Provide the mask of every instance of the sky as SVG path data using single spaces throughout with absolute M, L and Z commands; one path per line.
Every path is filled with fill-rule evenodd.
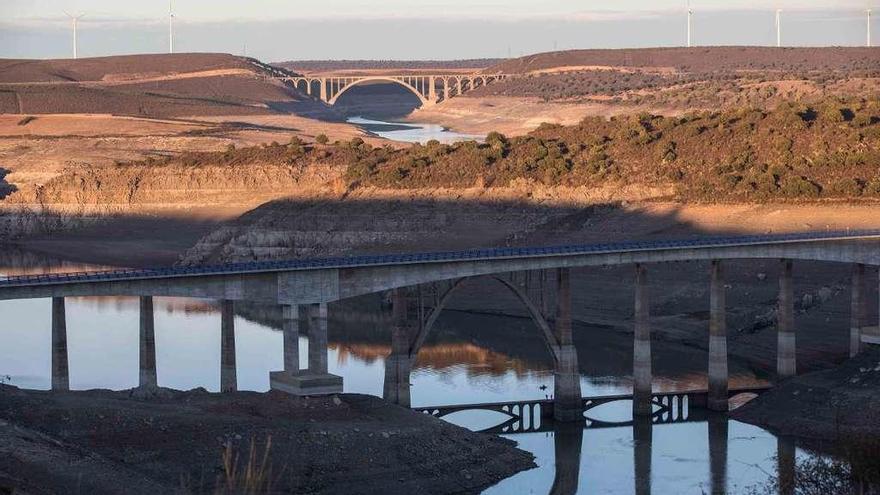
M 516 56 L 555 49 L 678 46 L 685 44 L 685 0 L 446 0 L 442 2 L 434 0 L 174 0 L 175 51 L 245 53 L 266 61 L 318 59 L 448 59 Z M 72 29 L 64 13 L 85 14 L 78 24 L 78 50 L 81 57 L 123 54 L 168 52 L 168 2 L 164 0 L 0 0 L 0 58 L 64 58 L 72 54 Z M 880 18 L 880 0 L 690 0 L 694 15 L 694 43 L 700 45 L 769 45 L 775 43 L 774 9 L 783 9 L 783 44 L 790 46 L 864 45 L 866 41 L 866 8 L 873 7 Z M 880 30 L 873 37 L 880 41 Z

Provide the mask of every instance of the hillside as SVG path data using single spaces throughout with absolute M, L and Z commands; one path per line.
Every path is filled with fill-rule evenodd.
M 246 115 L 275 113 L 278 109 L 309 100 L 295 90 L 269 78 L 290 72 L 263 64 L 257 60 L 223 54 L 175 54 L 171 55 L 138 55 L 68 60 L 0 60 L 0 113 L 37 114 L 68 113 L 97 113 L 157 117 L 171 117 L 209 115 Z

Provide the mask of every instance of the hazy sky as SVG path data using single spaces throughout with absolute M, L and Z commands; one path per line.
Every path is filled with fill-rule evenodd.
M 175 51 L 210 51 L 244 53 L 269 61 L 334 58 L 435 59 L 498 57 L 567 48 L 604 48 L 683 45 L 685 40 L 684 1 L 648 0 L 446 0 L 442 2 L 431 0 L 175 0 Z M 68 57 L 72 51 L 71 30 L 63 12 L 88 14 L 79 23 L 79 56 L 167 51 L 167 0 L 0 0 L 0 57 L 21 58 Z M 767 45 L 775 42 L 773 10 L 783 8 L 783 38 L 786 45 L 864 45 L 866 35 L 865 8 L 873 6 L 880 18 L 880 0 L 693 0 L 695 43 L 709 45 Z

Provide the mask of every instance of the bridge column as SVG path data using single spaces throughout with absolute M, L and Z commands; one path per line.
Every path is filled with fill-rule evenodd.
M 142 296 L 139 300 L 139 352 L 140 360 L 139 387 L 157 387 L 157 382 L 156 347 L 155 340 L 154 315 L 153 300 L 152 296 Z
M 457 96 L 461 96 L 463 93 L 463 79 L 459 77 L 458 79 L 457 77 Z
M 555 325 L 556 338 L 559 345 L 559 354 L 554 373 L 554 418 L 558 421 L 583 421 L 583 401 L 581 393 L 580 378 L 576 349 L 573 343 L 572 328 L 570 276 L 570 268 L 559 268 L 557 272 L 557 311 Z
M 849 356 L 853 357 L 859 354 L 862 348 L 861 337 L 862 328 L 866 319 L 865 316 L 867 306 L 865 286 L 864 282 L 865 278 L 865 265 L 861 264 L 855 264 L 852 268 L 852 287 L 850 335 L 850 347 Z
M 652 484 L 651 480 L 652 462 L 652 451 L 653 437 L 652 433 L 653 425 L 652 418 L 648 416 L 634 417 L 633 424 L 633 448 L 635 495 L 650 495 Z
M 578 492 L 579 484 L 579 474 L 581 462 L 584 424 L 564 422 L 554 425 L 554 453 L 555 475 L 553 484 L 549 493 L 553 495 L 574 495 Z
M 444 101 L 448 101 L 450 98 L 450 86 L 448 78 L 443 78 L 443 89 Z
M 794 495 L 796 486 L 796 444 L 794 439 L 790 437 L 777 437 L 777 456 L 778 486 L 780 495 Z
M 282 315 L 283 349 L 283 370 L 270 372 L 270 389 L 284 391 L 290 384 L 291 378 L 299 373 L 299 362 L 300 358 L 299 339 L 300 330 L 299 327 L 299 305 L 281 305 Z
M 410 354 L 411 345 L 413 336 L 413 329 L 408 315 L 406 293 L 406 289 L 398 288 L 392 291 L 393 318 L 391 354 L 385 358 L 385 375 L 383 387 L 383 399 L 391 403 L 407 407 L 411 406 L 410 385 L 411 366 L 416 356 Z
M 792 260 L 782 260 L 779 280 L 780 290 L 778 302 L 777 364 L 777 374 L 779 378 L 793 377 L 796 373 L 796 339 L 794 325 L 794 315 L 793 306 L 794 300 L 792 274 Z
M 327 89 L 327 83 L 326 79 L 322 78 L 318 79 L 320 86 L 320 99 L 325 102 L 329 101 Z
M 652 374 L 649 299 L 646 269 L 644 265 L 637 263 L 635 281 L 634 345 L 633 362 L 633 412 L 635 416 L 651 415 L 653 411 L 652 396 Z
M 709 349 L 708 380 L 709 389 L 707 406 L 710 410 L 721 411 L 728 411 L 728 366 L 726 320 L 726 302 L 725 283 L 722 262 L 714 259 L 711 265 Z
M 428 92 L 428 98 L 431 103 L 437 103 L 436 80 L 435 76 L 429 76 L 428 81 L 429 85 Z
M 326 374 L 328 370 L 328 309 L 326 303 L 312 304 L 310 314 L 309 332 L 308 369 L 310 374 Z
M 718 413 L 711 413 L 708 418 L 709 464 L 710 462 L 710 482 L 712 494 L 727 494 L 728 433 L 729 425 L 727 415 Z
M 62 297 L 52 297 L 52 304 L 51 333 L 51 387 L 53 391 L 69 391 L 69 368 L 66 323 L 66 318 L 65 299 Z
M 220 392 L 233 392 L 237 390 L 236 357 L 234 319 L 234 302 L 230 300 L 223 300 L 221 304 L 221 359 Z

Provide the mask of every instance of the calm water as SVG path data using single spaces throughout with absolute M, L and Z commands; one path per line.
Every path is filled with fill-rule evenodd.
M 486 493 L 547 493 L 563 479 L 576 480 L 577 493 L 634 494 L 637 479 L 650 481 L 654 493 L 711 493 L 712 479 L 725 479 L 728 493 L 739 493 L 775 474 L 778 439 L 760 428 L 724 419 L 711 425 L 705 422 L 653 426 L 648 445 L 649 471 L 638 470 L 633 427 L 518 434 L 508 436 L 536 456 L 539 467 L 514 476 L 489 489 Z M 553 383 L 549 362 L 510 351 L 510 345 L 475 336 L 486 329 L 487 319 L 451 311 L 441 331 L 425 345 L 412 374 L 412 406 L 493 402 L 545 398 Z M 138 385 L 138 299 L 137 298 L 68 298 L 67 319 L 71 389 L 107 388 L 124 389 Z M 158 379 L 161 386 L 182 389 L 201 387 L 214 391 L 219 389 L 220 347 L 220 315 L 216 301 L 191 299 L 155 298 L 155 309 Z M 389 320 L 374 297 L 357 304 L 330 305 L 329 338 L 329 372 L 343 376 L 345 392 L 381 395 L 384 376 L 384 357 L 390 350 Z M 0 301 L 0 378 L 23 388 L 48 389 L 50 385 L 50 299 Z M 281 332 L 273 327 L 274 308 L 238 305 L 236 320 L 236 360 L 239 390 L 266 391 L 269 387 L 269 372 L 283 368 Z M 583 395 L 630 393 L 629 376 L 583 375 Z M 485 412 L 465 412 L 446 419 L 476 429 L 492 426 L 498 419 Z M 589 411 L 597 419 L 625 420 L 630 417 L 630 404 L 620 401 Z M 657 375 L 663 389 L 694 388 L 692 376 Z M 709 452 L 710 438 L 727 454 L 726 462 L 711 468 Z M 0 267 L 0 273 L 43 272 L 31 259 L 28 267 Z M 601 359 L 601 346 L 581 350 L 580 360 Z M 302 366 L 306 365 L 308 339 L 303 336 L 300 341 Z M 53 265 L 52 270 L 79 270 L 83 266 Z M 494 325 L 507 325 L 505 318 L 496 318 Z
M 425 143 L 430 140 L 435 140 L 447 144 L 459 141 L 474 140 L 482 140 L 486 136 L 480 135 L 464 134 L 451 131 L 439 125 L 433 124 L 411 123 L 402 123 L 368 119 L 363 117 L 350 117 L 346 121 L 360 127 L 365 130 L 383 138 L 399 141 Z

